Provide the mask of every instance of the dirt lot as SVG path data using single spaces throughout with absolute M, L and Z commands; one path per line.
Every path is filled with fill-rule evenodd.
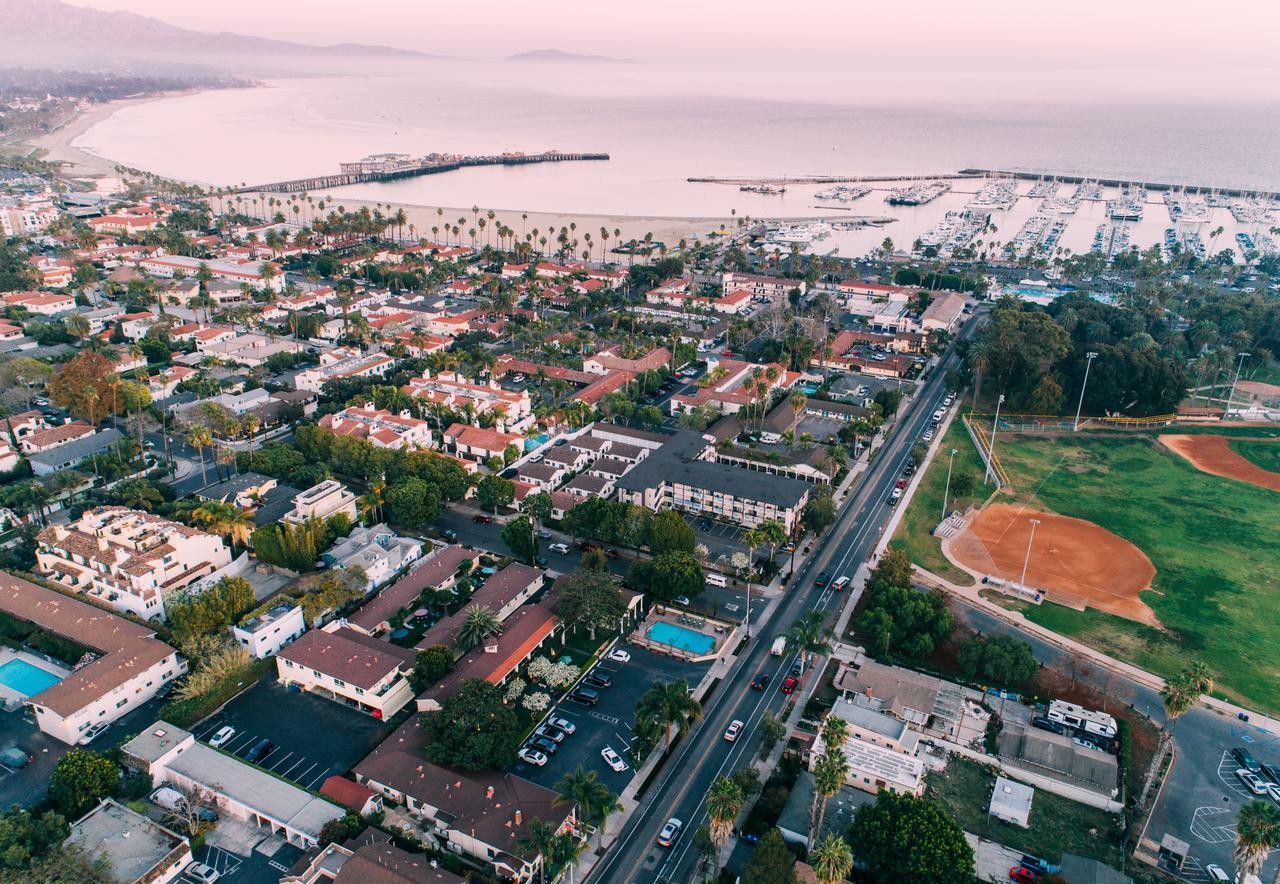
M 963 532 L 950 542 L 947 553 L 965 567 L 1009 581 L 1019 581 L 1026 558 L 1032 518 L 1039 520 L 1026 574 L 1026 585 L 1044 589 L 1049 599 L 1071 605 L 1082 604 L 1105 612 L 1153 626 L 1160 625 L 1153 611 L 1139 598 L 1139 593 L 1149 587 L 1156 570 L 1147 556 L 1133 544 L 1091 522 L 1007 504 L 993 504 L 983 509 Z
M 1216 435 L 1195 435 L 1161 434 L 1158 439 L 1162 444 L 1187 460 L 1199 470 L 1213 475 L 1234 479 L 1275 491 L 1280 491 L 1280 475 L 1263 469 L 1245 459 L 1230 448 L 1228 437 Z

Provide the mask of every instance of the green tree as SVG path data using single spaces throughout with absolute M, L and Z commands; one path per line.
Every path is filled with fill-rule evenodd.
M 0 867 L 10 870 L 28 869 L 36 857 L 42 856 L 62 843 L 69 833 L 66 818 L 54 811 L 48 810 L 36 817 L 29 809 L 14 807 L 0 819 Z
M 696 544 L 695 532 L 678 512 L 669 509 L 660 511 L 653 516 L 649 526 L 648 541 L 650 552 L 655 558 L 663 553 L 672 552 L 692 553 Z
M 419 529 L 438 518 L 440 511 L 440 490 L 434 485 L 414 476 L 406 476 L 390 484 L 385 495 L 389 519 L 398 525 L 411 529 Z
M 612 813 L 623 810 L 616 794 L 611 791 L 607 785 L 599 780 L 598 772 L 594 770 L 586 771 L 579 765 L 573 772 L 565 774 L 555 785 L 557 795 L 552 804 L 576 803 L 578 808 L 578 817 L 583 823 L 596 829 L 603 839 L 603 826 Z
M 119 783 L 119 766 L 99 753 L 73 747 L 57 764 L 50 778 L 49 795 L 53 802 L 66 817 L 76 819 L 113 792 Z
M 415 694 L 419 694 L 438 682 L 454 668 L 454 652 L 446 645 L 434 645 L 416 653 L 414 669 L 410 676 L 410 682 Z
M 1029 643 L 1013 636 L 977 636 L 962 643 L 957 651 L 957 659 L 963 671 L 971 678 L 1001 687 L 1022 688 L 1029 685 L 1039 668 Z
M 835 504 L 830 494 L 822 491 L 813 494 L 803 509 L 801 518 L 804 529 L 818 537 L 835 523 L 837 515 Z
M 185 601 L 168 604 L 166 610 L 170 626 L 176 639 L 180 642 L 193 635 L 223 632 L 243 614 L 255 606 L 255 595 L 252 585 L 244 577 L 223 577 L 210 590 L 188 597 Z
M 809 853 L 809 863 L 822 884 L 833 884 L 846 878 L 852 868 L 853 856 L 849 844 L 837 834 L 828 834 Z
M 974 880 L 974 854 L 958 824 L 938 805 L 927 799 L 881 790 L 874 803 L 859 808 L 849 829 L 848 841 L 857 846 L 857 855 L 866 873 L 866 879 L 874 884 L 887 884 L 904 880 L 961 882 Z
M 760 722 L 760 730 L 762 743 L 761 748 L 762 757 L 768 753 L 786 733 L 786 726 L 773 713 L 766 711 L 763 715 Z
M 795 872 L 795 858 L 776 827 L 768 830 L 761 838 L 743 872 L 743 884 L 794 884 L 797 880 Z
M 488 606 L 472 604 L 465 611 L 462 624 L 459 629 L 457 636 L 459 647 L 463 652 L 468 651 L 480 645 L 489 636 L 500 633 L 502 628 L 496 613 Z
M 501 532 L 501 538 L 511 550 L 516 559 L 529 565 L 533 565 L 537 551 L 537 545 L 532 522 L 528 517 L 522 515 L 511 520 L 504 526 Z
M 501 689 L 483 679 L 465 679 L 454 694 L 444 701 L 440 710 L 423 714 L 423 720 L 427 756 L 435 763 L 471 770 L 498 768 L 508 764 L 520 744 L 521 725 L 515 712 L 503 703 Z
M 826 623 L 826 616 L 822 611 L 810 610 L 803 614 L 793 622 L 787 633 L 787 648 L 803 653 L 806 663 L 814 655 L 830 653 L 830 630 Z
M 572 627 L 587 626 L 591 640 L 596 641 L 596 629 L 607 629 L 618 625 L 627 612 L 626 602 L 612 575 L 606 572 L 587 570 L 581 570 L 568 576 L 561 581 L 556 591 L 554 606 L 556 612 L 567 625 Z
M 722 850 L 732 832 L 733 824 L 741 810 L 745 800 L 742 790 L 738 784 L 729 778 L 721 776 L 712 783 L 707 795 L 706 804 L 712 840 L 717 845 L 717 851 Z
M 489 474 L 483 477 L 476 486 L 476 498 L 481 507 L 496 514 L 499 507 L 509 505 L 514 501 L 515 491 L 515 486 L 513 482 L 496 475 Z
M 1270 850 L 1280 845 L 1280 808 L 1270 801 L 1250 801 L 1241 807 L 1237 815 L 1236 838 L 1233 854 L 1233 860 L 1239 880 L 1259 874 Z
M 636 720 L 656 723 L 661 730 L 665 747 L 669 747 L 674 733 L 684 734 L 688 732 L 692 721 L 702 716 L 702 705 L 690 695 L 688 685 L 684 678 L 670 683 L 656 682 L 638 698 L 636 705 Z
M 688 552 L 678 551 L 660 554 L 650 562 L 636 561 L 632 566 L 629 576 L 630 584 L 657 601 L 668 602 L 682 596 L 693 598 L 701 594 L 706 588 L 706 573 L 695 556 Z

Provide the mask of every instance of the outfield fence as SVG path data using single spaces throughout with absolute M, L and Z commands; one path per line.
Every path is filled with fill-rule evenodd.
M 1075 427 L 1075 419 L 1070 416 L 1030 414 L 1012 414 L 1000 413 L 997 432 L 1071 432 Z M 1170 414 L 1146 417 L 1098 416 L 1081 416 L 1079 424 L 1079 429 L 1127 429 L 1142 430 L 1170 426 L 1178 420 L 1177 415 Z M 980 425 L 992 426 L 994 414 L 972 413 L 967 416 Z

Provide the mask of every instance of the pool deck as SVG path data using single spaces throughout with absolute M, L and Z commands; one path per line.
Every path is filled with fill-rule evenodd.
M 648 649 L 656 653 L 695 663 L 709 662 L 719 658 L 724 651 L 737 645 L 739 628 L 736 624 L 691 614 L 677 607 L 654 606 L 649 614 L 636 630 L 629 635 L 627 640 L 634 645 Z M 713 639 L 715 643 L 709 653 L 700 655 L 678 647 L 649 639 L 648 632 L 651 627 L 660 621 L 702 634 Z
M 65 678 L 70 674 L 71 670 L 61 664 L 53 662 L 47 658 L 24 649 L 20 650 L 7 646 L 0 646 L 0 667 L 13 660 L 18 659 L 56 676 L 59 681 Z M 28 696 L 0 682 L 0 697 L 6 709 L 12 709 L 27 702 Z

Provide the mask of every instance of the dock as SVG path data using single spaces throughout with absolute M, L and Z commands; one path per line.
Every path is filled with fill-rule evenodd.
M 339 173 L 240 187 L 232 191 L 241 193 L 258 192 L 291 193 L 322 190 L 363 183 L 392 181 L 405 178 L 444 173 L 467 167 L 494 165 L 513 166 L 543 163 L 610 160 L 609 154 L 601 152 L 572 152 L 548 151 L 540 154 L 511 153 L 472 156 L 432 154 L 415 160 L 405 155 L 379 155 L 355 162 L 341 164 Z

